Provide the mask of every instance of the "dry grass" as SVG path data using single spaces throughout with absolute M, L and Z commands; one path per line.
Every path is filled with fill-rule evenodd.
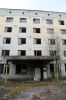
M 14 81 L 8 81 L 7 84 L 3 84 L 5 83 L 4 82 L 3 80 L 1 81 L 0 82 L 0 86 L 1 84 L 4 85 L 2 84 L 6 85 L 7 86 L 12 86 L 16 87 L 8 92 L 7 93 L 7 98 L 14 97 L 17 92 L 18 94 L 18 92 L 26 90 L 28 88 L 38 86 L 42 86 L 55 85 L 60 85 L 58 86 L 63 85 L 61 86 L 66 85 L 66 82 L 62 82 L 62 84 L 61 84 L 58 82 L 40 82 L 26 83 L 21 83 Z M 66 89 L 65 92 L 66 94 Z

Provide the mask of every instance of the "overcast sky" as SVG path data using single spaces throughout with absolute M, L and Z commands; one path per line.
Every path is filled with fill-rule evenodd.
M 0 0 L 0 8 L 5 8 L 18 9 L 26 9 L 39 10 L 52 11 L 62 12 L 66 12 L 66 0 Z

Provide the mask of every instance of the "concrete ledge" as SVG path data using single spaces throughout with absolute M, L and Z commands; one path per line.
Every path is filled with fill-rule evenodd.
M 18 60 L 48 60 L 53 61 L 54 59 L 54 57 L 52 56 L 3 56 L 3 58 L 9 61 Z M 59 58 L 59 56 L 55 57 L 56 60 L 60 59 Z

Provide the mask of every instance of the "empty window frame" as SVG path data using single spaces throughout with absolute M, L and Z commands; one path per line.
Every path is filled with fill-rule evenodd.
M 34 56 L 42 56 L 42 52 L 39 50 L 34 50 Z
M 38 24 L 40 24 L 40 19 L 33 19 L 33 23 Z
M 0 64 L 0 73 L 3 73 L 4 68 L 4 64 Z
M 66 30 L 62 29 L 60 29 L 60 33 L 64 35 L 66 35 Z
M 47 32 L 49 34 L 54 34 L 54 29 L 49 29 L 48 27 Z
M 59 21 L 59 25 L 64 25 L 64 21 L 59 20 L 58 23 Z
M 2 50 L 2 55 L 5 56 L 9 56 L 10 50 Z
M 24 27 L 20 27 L 19 29 L 19 33 L 26 33 L 26 28 Z
M 40 33 L 40 28 L 33 28 L 33 33 Z
M 46 24 L 53 24 L 53 21 L 50 19 L 46 19 Z
M 65 73 L 66 71 L 66 62 L 65 64 Z
M 10 44 L 11 42 L 11 38 L 3 38 L 3 43 L 6 44 Z
M 25 44 L 26 44 L 26 38 L 19 38 L 18 41 L 18 45 Z
M 27 21 L 27 19 L 25 18 L 20 18 L 20 23 L 26 23 Z
M 27 64 L 17 64 L 16 67 L 16 74 L 27 74 Z
M 6 18 L 6 22 L 13 22 L 13 18 Z
M 64 45 L 66 45 L 66 40 L 64 39 L 62 39 L 63 46 Z
M 50 64 L 50 73 L 54 73 L 54 64 Z
M 56 51 L 48 51 L 50 52 L 50 56 L 56 56 Z
M 41 39 L 40 38 L 36 39 L 38 38 L 34 38 L 34 44 L 41 44 Z
M 26 50 L 18 50 L 18 56 L 26 56 Z
M 64 55 L 66 58 L 66 51 L 64 51 Z
M 5 27 L 5 32 L 12 32 L 12 27 Z
M 55 39 L 48 39 L 48 44 L 51 45 L 55 45 Z

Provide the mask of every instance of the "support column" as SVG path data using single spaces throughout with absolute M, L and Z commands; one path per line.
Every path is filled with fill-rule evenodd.
M 8 61 L 6 61 L 6 72 L 5 79 L 5 83 L 7 83 L 7 71 L 8 65 Z
M 41 68 L 41 81 L 43 81 L 43 68 Z

